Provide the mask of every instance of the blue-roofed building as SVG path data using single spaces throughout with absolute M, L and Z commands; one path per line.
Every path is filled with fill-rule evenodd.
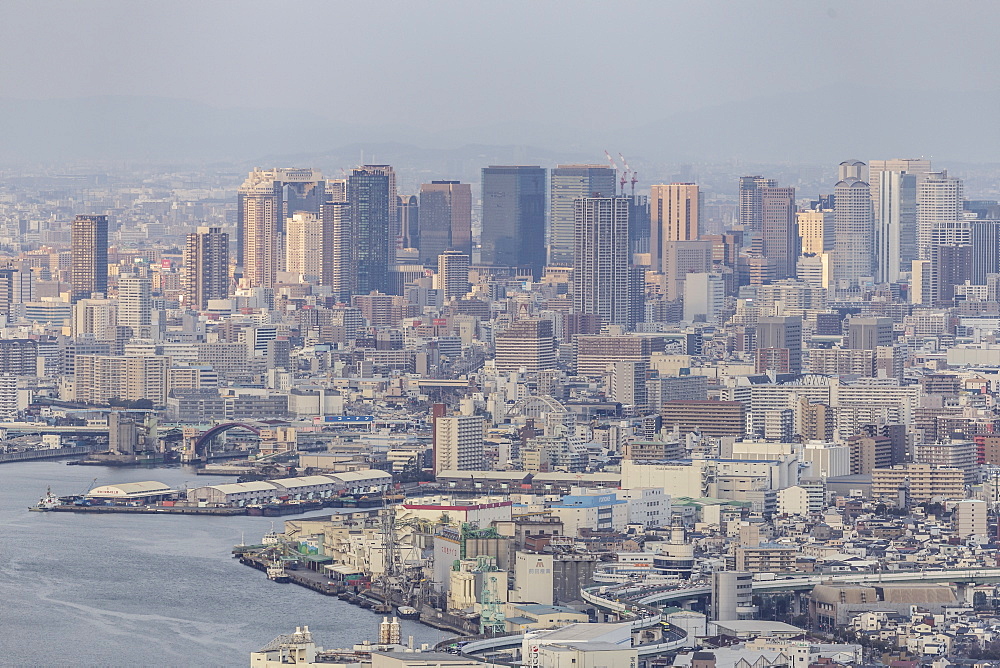
M 579 530 L 585 528 L 599 530 L 624 530 L 628 521 L 628 501 L 618 498 L 616 491 L 598 490 L 586 490 L 579 488 L 573 488 L 572 493 L 564 497 L 560 501 L 549 506 L 550 510 L 563 521 L 565 536 L 579 536 Z

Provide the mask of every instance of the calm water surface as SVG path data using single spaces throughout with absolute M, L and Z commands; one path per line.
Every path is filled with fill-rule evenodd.
M 63 461 L 0 464 L 0 666 L 249 666 L 249 654 L 280 634 L 293 631 L 295 626 L 308 625 L 319 645 L 327 648 L 347 647 L 366 639 L 375 640 L 380 616 L 292 584 L 281 585 L 270 582 L 263 573 L 239 564 L 229 552 L 245 533 L 247 543 L 258 542 L 273 520 L 259 517 L 217 517 L 27 512 L 50 485 L 57 496 L 84 492 L 97 477 L 97 484 L 157 480 L 176 487 L 234 482 L 233 478 L 197 476 L 188 468 L 119 469 L 65 465 Z M 413 634 L 416 643 L 435 643 L 447 634 L 419 624 L 403 621 L 403 638 Z

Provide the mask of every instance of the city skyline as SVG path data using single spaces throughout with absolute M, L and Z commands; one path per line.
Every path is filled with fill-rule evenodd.
M 0 10 L 0 362 L 0 513 L 4 618 L 0 659 L 26 665 L 230 665 L 365 668 L 568 668 L 1000 668 L 1000 160 L 1000 128 L 987 111 L 1000 106 L 1000 3 L 917 0 L 739 3 L 722 0 L 435 2 L 139 3 L 122 0 L 5 0 Z

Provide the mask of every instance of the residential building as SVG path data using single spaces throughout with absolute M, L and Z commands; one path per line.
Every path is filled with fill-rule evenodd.
M 622 326 L 631 330 L 642 312 L 641 297 L 643 288 L 639 269 L 633 265 L 628 234 L 629 199 L 624 197 L 587 197 L 574 200 L 575 232 L 572 284 L 574 311 L 578 313 L 598 315 L 604 323 Z
M 258 168 L 251 172 L 238 191 L 237 202 L 237 257 L 243 268 L 243 279 L 247 287 L 273 287 L 279 271 L 285 271 L 285 219 L 299 211 L 318 213 L 325 199 L 325 182 L 320 172 L 312 168 L 300 169 L 281 168 L 266 170 Z
M 436 474 L 442 471 L 469 470 L 485 470 L 484 419 L 479 416 L 455 416 L 453 417 L 435 417 L 433 428 L 434 469 Z
M 931 251 L 935 242 L 935 236 L 943 229 L 956 225 L 967 228 L 967 224 L 963 222 L 963 210 L 964 188 L 961 180 L 950 176 L 944 171 L 926 173 L 917 185 L 917 211 L 916 215 L 917 231 L 918 259 L 931 259 Z
M 723 401 L 671 400 L 663 403 L 660 412 L 664 429 L 678 429 L 683 433 L 696 431 L 705 436 L 715 437 L 730 436 L 743 436 L 745 432 L 745 406 L 739 401 Z
M 577 222 L 576 201 L 581 198 L 613 198 L 616 193 L 616 170 L 606 165 L 571 164 L 573 165 L 560 165 L 553 169 L 550 176 L 549 232 L 547 241 L 549 265 L 570 267 L 574 266 L 577 245 L 578 241 L 576 229 Z M 630 241 L 627 228 L 624 241 L 627 248 Z M 625 221 L 628 226 L 628 212 L 625 213 Z
M 465 296 L 470 290 L 469 274 L 470 256 L 458 250 L 448 250 L 437 256 L 437 278 L 438 288 L 444 292 L 444 300 L 459 299 Z
M 183 261 L 184 265 L 183 289 L 185 306 L 194 310 L 207 310 L 209 301 L 226 299 L 229 292 L 229 235 L 218 227 L 198 227 L 196 231 L 187 235 Z
M 552 323 L 549 319 L 523 318 L 516 321 L 495 337 L 495 362 L 498 371 L 502 373 L 515 372 L 523 368 L 529 373 L 555 368 L 555 347 Z
M 71 233 L 72 255 L 72 266 L 71 277 L 73 300 L 90 297 L 95 294 L 106 295 L 108 285 L 108 219 L 106 215 L 77 215 L 72 224 Z
M 918 503 L 938 500 L 955 499 L 962 499 L 966 498 L 965 479 L 965 472 L 959 469 L 937 467 L 930 464 L 914 463 L 893 466 L 889 468 L 877 468 L 872 471 L 872 496 L 877 499 L 898 500 L 903 496 L 907 501 Z
M 739 177 L 739 223 L 748 239 L 758 237 L 761 233 L 763 216 L 761 200 L 761 189 L 778 185 L 774 179 L 765 178 L 759 175 Z

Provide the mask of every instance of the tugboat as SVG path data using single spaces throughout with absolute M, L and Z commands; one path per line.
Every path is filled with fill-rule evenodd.
M 51 488 L 48 488 L 46 493 L 35 506 L 29 507 L 29 511 L 42 512 L 50 511 L 61 504 L 60 499 L 51 492 Z
M 287 583 L 291 581 L 280 561 L 276 559 L 271 561 L 267 568 L 266 572 L 269 579 L 277 583 Z

